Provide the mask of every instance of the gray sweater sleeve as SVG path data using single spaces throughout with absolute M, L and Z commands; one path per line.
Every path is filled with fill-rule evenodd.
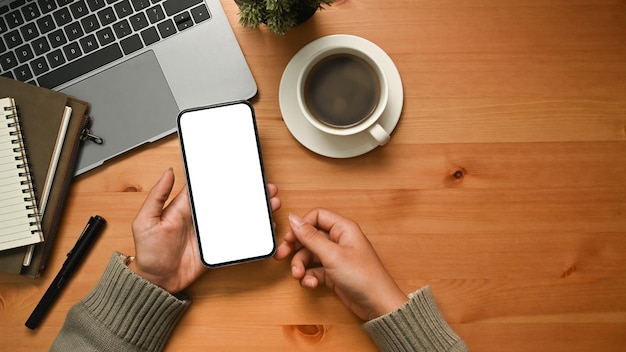
M 163 349 L 172 331 L 190 304 L 190 300 L 178 298 L 138 276 L 124 265 L 126 257 L 119 253 L 114 253 L 104 273 L 95 288 L 69 311 L 62 329 L 51 347 L 51 351 L 159 351 Z M 409 301 L 396 311 L 365 323 L 363 327 L 383 352 L 416 351 L 468 351 L 467 346 L 449 327 L 439 310 L 430 289 L 427 287 L 413 293 Z
M 413 293 L 407 303 L 393 312 L 367 322 L 362 325 L 364 329 L 383 352 L 444 351 L 452 351 L 456 352 L 469 351 L 466 345 L 454 331 L 450 328 L 440 312 L 433 295 L 429 287 L 425 287 Z
M 162 350 L 170 334 L 188 307 L 190 301 L 185 299 L 181 300 L 162 289 L 139 277 L 125 265 L 125 256 L 116 252 L 112 257 L 104 273 L 95 288 L 69 311 L 62 329 L 51 347 L 51 351 L 158 351 Z

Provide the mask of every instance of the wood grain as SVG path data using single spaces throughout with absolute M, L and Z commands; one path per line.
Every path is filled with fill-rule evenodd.
M 328 207 L 358 221 L 393 276 L 407 293 L 430 284 L 446 318 L 474 351 L 578 351 L 623 350 L 626 340 L 626 163 L 626 2 L 615 0 L 549 0 L 538 2 L 481 0 L 411 1 L 340 0 L 285 36 L 275 36 L 266 29 L 241 28 L 233 1 L 223 0 L 223 4 L 260 89 L 254 99 L 268 179 L 279 186 L 284 208 L 276 214 L 279 241 L 286 230 L 288 212 L 303 213 L 316 206 Z M 46 350 L 60 329 L 68 309 L 94 286 L 113 251 L 134 253 L 130 224 L 147 191 L 167 167 L 175 168 L 177 190 L 185 185 L 177 137 L 171 136 L 118 158 L 113 162 L 75 180 L 49 270 L 38 280 L 0 274 L 0 341 L 3 350 L 20 351 Z M 327 290 L 304 291 L 289 275 L 289 264 L 270 260 L 210 271 L 187 291 L 194 301 L 172 336 L 166 350 L 263 351 L 376 351 L 375 347 L 360 327 L 360 322 Z M 322 36 L 340 33 L 362 36 L 381 46 L 396 63 L 404 84 L 404 105 L 400 122 L 387 146 L 353 159 L 338 160 L 321 157 L 300 146 L 285 127 L 277 100 L 281 74 L 292 56 L 307 43 Z M 22 326 L 60 266 L 90 214 L 102 214 L 110 223 L 88 259 L 36 333 Z

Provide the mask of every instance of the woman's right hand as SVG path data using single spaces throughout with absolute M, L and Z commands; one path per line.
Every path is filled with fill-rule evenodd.
M 319 208 L 311 211 L 303 217 L 293 214 L 289 214 L 290 231 L 286 234 L 275 255 L 276 260 L 282 260 L 292 254 L 291 267 L 293 277 L 299 281 L 304 288 L 316 288 L 320 283 L 332 290 L 349 309 L 362 319 L 367 321 L 388 313 L 402 306 L 408 299 L 384 267 L 371 244 L 365 236 L 357 223 L 329 210 Z

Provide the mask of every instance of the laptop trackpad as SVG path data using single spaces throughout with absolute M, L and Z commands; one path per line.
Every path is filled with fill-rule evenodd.
M 65 93 L 86 101 L 90 104 L 90 116 L 94 119 L 91 128 L 92 133 L 103 138 L 104 144 L 98 145 L 88 141 L 83 144 L 77 167 L 77 175 L 100 165 L 111 158 L 147 142 L 150 142 L 170 134 L 176 130 L 176 120 L 179 110 L 154 53 L 148 51 L 142 54 L 62 90 Z

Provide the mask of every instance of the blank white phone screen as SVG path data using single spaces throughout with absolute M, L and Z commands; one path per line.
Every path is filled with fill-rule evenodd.
M 253 108 L 244 102 L 231 105 L 227 105 L 183 112 L 179 117 L 178 125 L 191 200 L 192 211 L 202 259 L 205 265 L 216 266 L 263 258 L 271 256 L 275 249 L 275 241 L 268 196 L 263 173 L 262 159 L 258 145 Z

